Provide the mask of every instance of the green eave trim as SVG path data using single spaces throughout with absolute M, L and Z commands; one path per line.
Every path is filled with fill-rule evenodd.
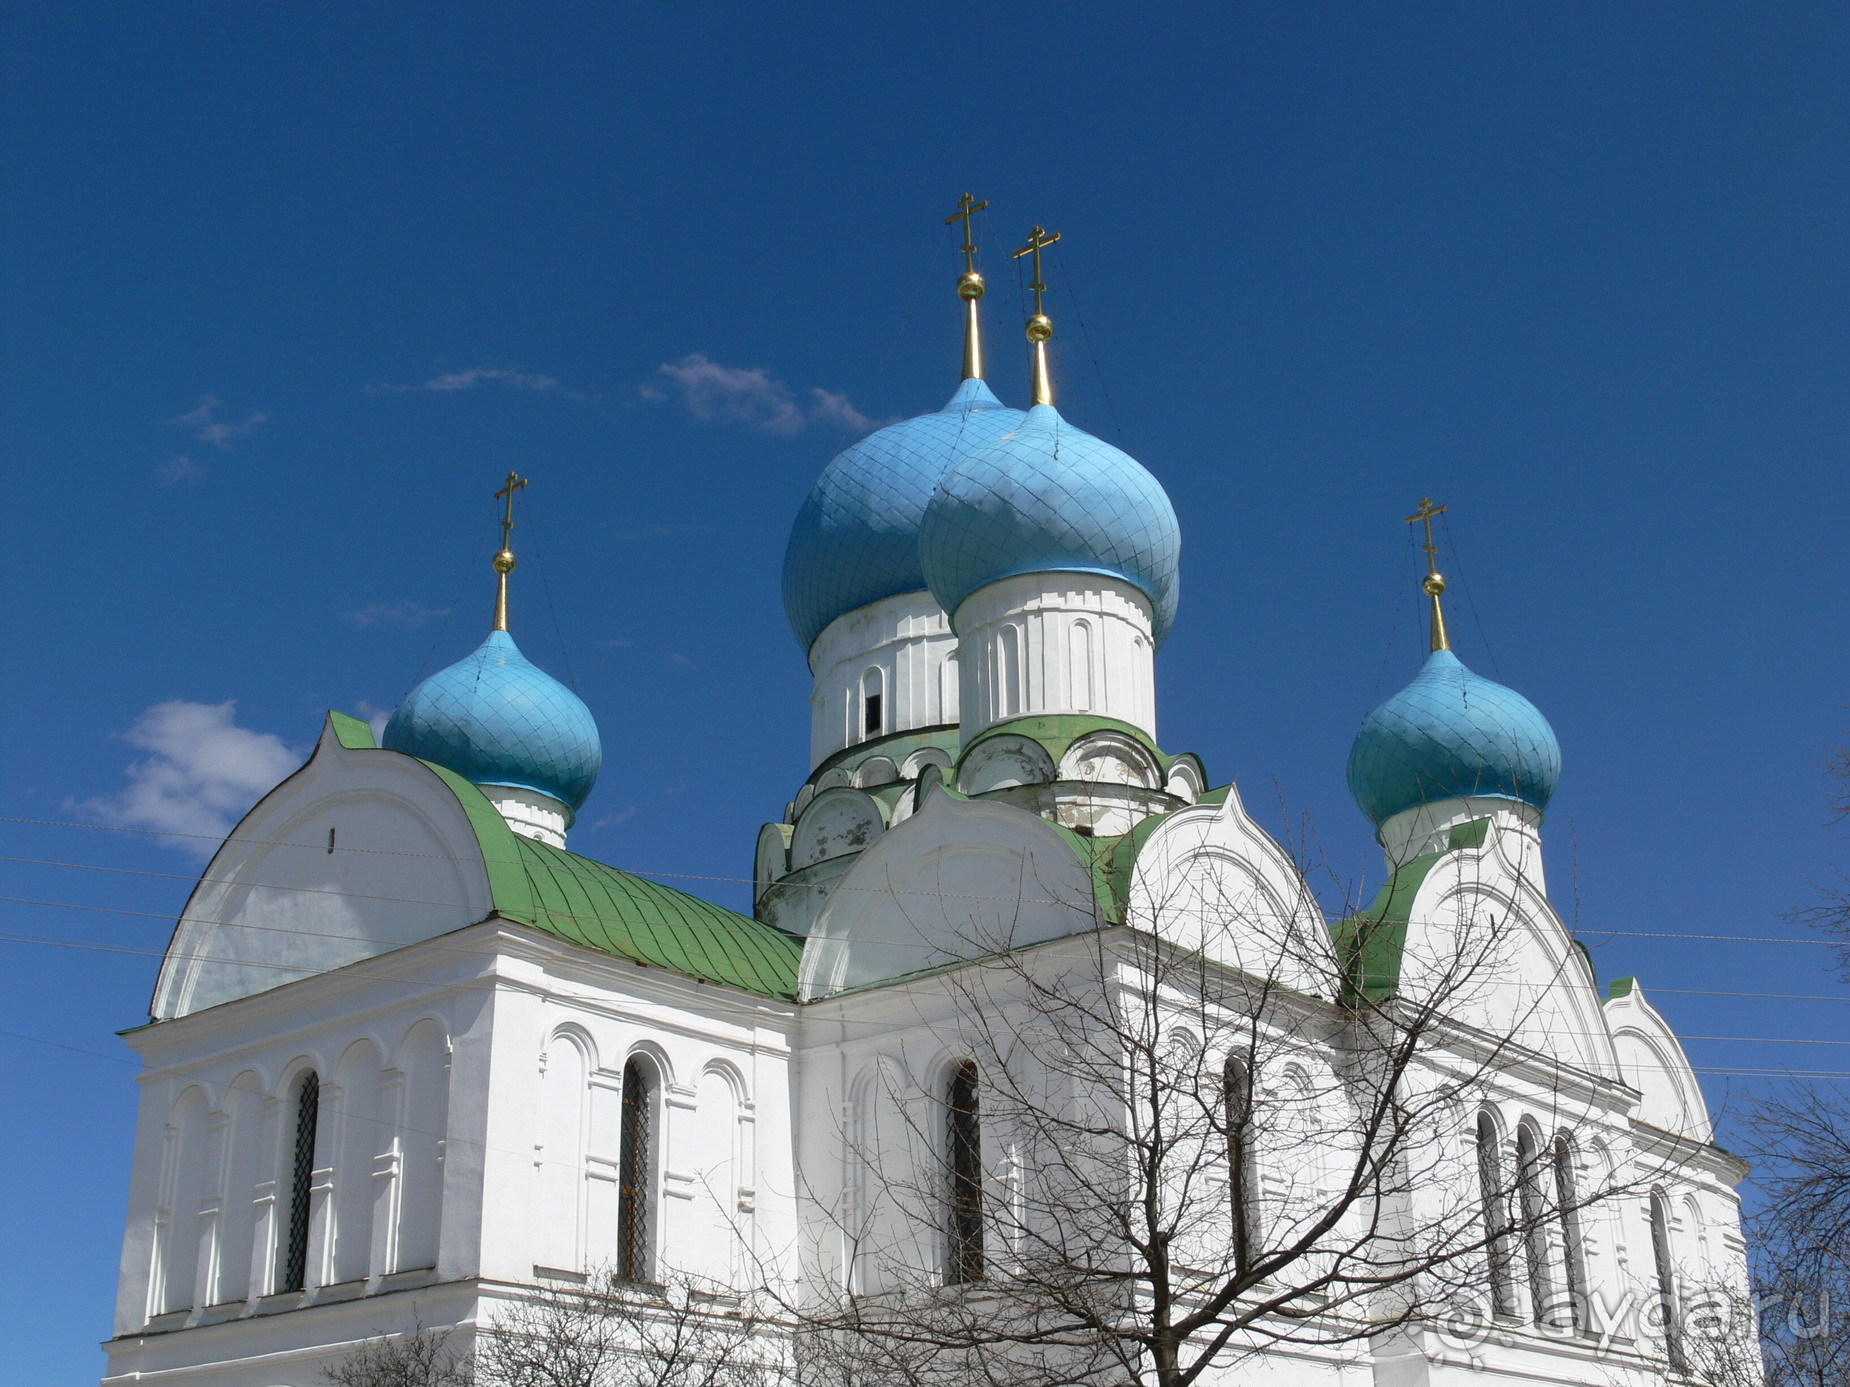
M 1367 910 L 1333 923 L 1329 928 L 1339 955 L 1344 961 L 1346 982 L 1352 996 L 1379 1003 L 1397 995 L 1408 927 L 1417 894 L 1435 865 L 1455 851 L 1481 848 L 1487 837 L 1489 819 L 1477 819 L 1452 827 L 1446 848 L 1414 858 L 1396 868 Z

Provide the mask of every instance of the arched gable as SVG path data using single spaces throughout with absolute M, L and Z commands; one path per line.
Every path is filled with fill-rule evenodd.
M 1643 1096 L 1636 1115 L 1650 1125 L 1703 1142 L 1712 1141 L 1713 1129 L 1701 1088 L 1678 1039 L 1659 1013 L 1649 1004 L 1634 978 L 1616 979 L 1603 1011 L 1624 1079 Z
M 1005 804 L 970 801 L 934 786 L 913 815 L 874 841 L 835 886 L 809 935 L 802 962 L 801 995 L 810 998 L 1095 928 L 1097 922 L 1096 891 L 1091 872 L 1075 849 L 1076 838 L 1033 814 Z
M 1247 814 L 1236 790 L 1229 786 L 1220 802 L 1204 802 L 1157 819 L 1136 855 L 1125 922 L 1242 970 L 1308 994 L 1329 996 L 1334 975 L 1333 960 L 1322 916 L 1304 880 L 1284 850 Z
M 471 813 L 443 774 L 414 758 L 370 747 L 345 745 L 332 718 L 308 763 L 258 802 L 217 851 L 181 915 L 157 984 L 151 1012 L 158 1020 L 181 1016 L 458 929 L 486 917 L 494 907 L 489 872 Z

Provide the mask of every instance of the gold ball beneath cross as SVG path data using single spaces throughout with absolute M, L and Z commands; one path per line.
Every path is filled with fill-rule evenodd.
M 1046 315 L 1038 313 L 1029 318 L 1026 327 L 1026 334 L 1030 341 L 1041 343 L 1049 341 L 1054 334 L 1054 326 L 1052 320 Z
M 496 572 L 505 575 L 512 572 L 516 565 L 516 559 L 514 553 L 508 549 L 504 549 L 494 556 L 493 565 Z
M 960 277 L 957 288 L 961 298 L 970 301 L 978 300 L 984 296 L 986 289 L 986 282 L 980 273 L 969 271 Z
M 1426 593 L 1435 597 L 1442 595 L 1446 588 L 1446 581 L 1442 574 L 1436 573 L 1431 573 L 1423 580 L 1423 588 Z

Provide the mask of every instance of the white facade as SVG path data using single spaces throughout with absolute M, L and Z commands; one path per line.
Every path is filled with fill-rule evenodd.
M 986 585 L 962 602 L 956 615 L 962 711 L 961 732 L 966 743 L 991 725 L 1016 717 L 1048 713 L 1094 714 L 1125 721 L 1156 738 L 1153 623 L 1148 597 L 1131 584 L 1115 578 L 1085 573 L 1022 574 Z
M 943 612 L 928 592 L 918 591 L 885 598 L 838 617 L 819 635 L 809 654 L 815 681 L 812 696 L 811 766 L 819 765 L 837 752 L 866 740 L 959 721 L 958 643 Z

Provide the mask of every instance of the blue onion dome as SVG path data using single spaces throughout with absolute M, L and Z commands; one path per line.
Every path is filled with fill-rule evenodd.
M 966 379 L 943 410 L 893 424 L 868 435 L 837 455 L 818 479 L 792 527 L 783 570 L 784 601 L 791 626 L 806 652 L 829 623 L 841 615 L 882 598 L 927 588 L 919 563 L 919 526 L 933 491 L 949 467 L 973 451 L 987 446 L 1023 420 L 1023 412 L 1003 406 L 982 379 Z
M 383 734 L 382 746 L 438 764 L 475 783 L 528 789 L 557 799 L 575 813 L 589 795 L 602 766 L 601 742 L 592 714 L 577 695 L 526 659 L 505 630 L 494 630 L 474 653 L 420 682 L 394 709 Z
M 1396 814 L 1418 805 L 1469 796 L 1511 799 L 1544 811 L 1556 787 L 1562 766 L 1559 746 L 1551 727 L 1536 707 L 1518 692 L 1469 671 L 1448 648 L 1433 651 L 1414 680 L 1367 716 L 1352 746 L 1347 771 L 1349 788 L 1364 813 L 1378 826 Z
M 969 595 L 993 581 L 1021 574 L 1059 571 L 1103 574 L 1121 579 L 1144 591 L 1154 607 L 1153 638 L 1160 644 L 1173 622 L 1178 601 L 1179 525 L 1172 504 L 1158 481 L 1128 454 L 1065 421 L 1052 405 L 1034 405 L 1020 426 L 953 466 L 941 481 L 925 513 L 920 548 L 923 571 L 938 602 L 951 614 Z

